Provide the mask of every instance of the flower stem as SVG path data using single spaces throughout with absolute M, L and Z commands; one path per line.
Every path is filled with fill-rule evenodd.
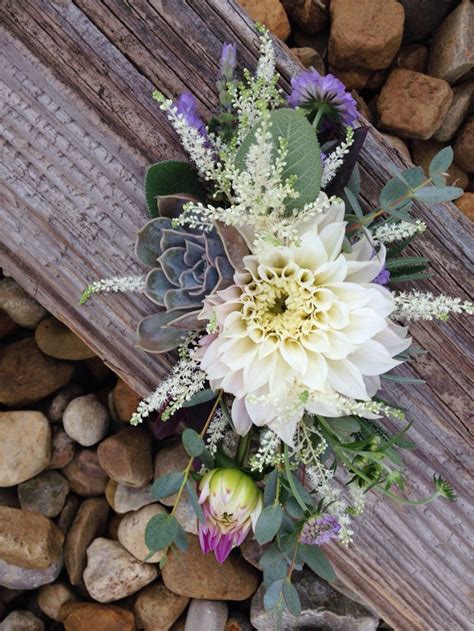
M 240 436 L 239 438 L 236 456 L 236 462 L 239 467 L 243 466 L 245 462 L 250 444 L 252 430 L 250 429 L 245 436 Z
M 323 115 L 325 111 L 325 107 L 324 105 L 320 105 L 314 119 L 312 123 L 313 128 L 317 131 L 318 129 L 319 124 Z

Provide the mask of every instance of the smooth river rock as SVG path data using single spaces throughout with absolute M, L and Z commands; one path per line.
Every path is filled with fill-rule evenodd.
M 65 631 L 135 631 L 134 617 L 132 613 L 123 608 L 112 605 L 102 605 L 95 603 L 77 602 L 72 602 L 64 605 L 61 611 L 61 619 L 64 625 Z
M 127 551 L 140 561 L 144 562 L 155 563 L 159 562 L 163 555 L 160 551 L 156 553 L 149 559 L 145 560 L 148 556 L 150 552 L 145 543 L 145 531 L 148 523 L 156 514 L 167 514 L 167 510 L 161 504 L 155 503 L 146 506 L 136 511 L 125 514 L 120 521 L 117 534 L 118 540 Z
M 14 322 L 18 325 L 25 328 L 35 328 L 42 318 L 44 318 L 47 314 L 46 310 L 31 296 L 9 276 L 0 280 L 0 308 L 7 313 Z
M 63 415 L 63 423 L 64 429 L 68 435 L 81 445 L 85 447 L 93 446 L 104 438 L 107 432 L 109 424 L 109 417 L 108 412 L 104 405 L 100 402 L 94 394 L 78 397 L 72 400 L 67 406 Z
M 148 484 L 152 480 L 153 474 L 152 447 L 151 436 L 144 428 L 128 427 L 104 439 L 99 446 L 97 452 L 100 465 L 110 478 L 117 482 L 129 486 L 141 488 Z
M 137 620 L 138 625 L 146 631 L 164 631 L 171 628 L 174 623 L 184 611 L 189 602 L 189 598 L 174 593 L 167 589 L 163 583 L 157 583 L 148 586 L 139 592 L 134 605 L 134 610 Z
M 18 610 L 10 613 L 3 621 L 0 625 L 0 631 L 44 631 L 45 627 L 43 622 L 32 613 L 28 611 L 22 611 Z
M 56 517 L 61 511 L 64 506 L 65 501 L 69 491 L 69 484 L 66 478 L 56 471 L 44 471 L 35 477 L 20 484 L 18 488 L 18 495 L 21 507 L 25 510 L 40 513 L 46 517 Z
M 102 469 L 99 464 L 96 451 L 92 449 L 83 449 L 76 454 L 72 461 L 67 464 L 61 471 L 67 478 L 72 491 L 83 497 L 95 497 L 104 495 L 108 478 L 106 474 Z
M 228 608 L 226 603 L 220 601 L 200 600 L 192 600 L 188 610 L 185 626 L 185 631 L 200 631 L 205 628 L 208 631 L 224 631 L 228 615 Z
M 62 616 L 60 612 L 62 607 L 69 602 L 75 601 L 76 597 L 73 591 L 64 583 L 59 581 L 52 584 L 42 586 L 39 590 L 38 595 L 38 606 L 48 617 L 56 621 L 60 621 Z
M 63 324 L 51 316 L 42 320 L 35 329 L 35 339 L 38 346 L 46 355 L 59 359 L 68 360 L 84 360 L 95 356 L 94 352 L 77 336 Z

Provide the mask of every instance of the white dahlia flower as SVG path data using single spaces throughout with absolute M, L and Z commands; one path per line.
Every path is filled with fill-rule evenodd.
M 341 252 L 345 234 L 344 205 L 340 202 L 322 216 L 305 223 L 298 246 L 272 248 L 262 254 L 244 257 L 245 272 L 234 275 L 235 285 L 207 298 L 200 318 L 217 320 L 217 332 L 204 341 L 201 363 L 213 387 L 235 395 L 232 413 L 237 433 L 244 435 L 252 424 L 267 425 L 286 442 L 291 444 L 296 427 L 305 410 L 329 416 L 340 416 L 344 414 L 337 402 L 345 397 L 368 402 L 380 387 L 379 376 L 401 363 L 394 358 L 412 343 L 406 336 L 407 330 L 391 322 L 389 318 L 395 307 L 394 298 L 388 289 L 372 282 L 384 268 L 385 252 L 383 244 L 377 254 L 365 237 L 354 244 L 350 254 Z

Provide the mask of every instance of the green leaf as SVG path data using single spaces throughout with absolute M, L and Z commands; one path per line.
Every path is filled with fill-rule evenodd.
M 184 476 L 182 472 L 172 472 L 163 475 L 154 482 L 151 491 L 152 497 L 157 501 L 175 494 L 179 489 L 183 481 Z
M 205 523 L 205 517 L 202 508 L 200 504 L 193 484 L 187 479 L 186 486 L 193 509 L 198 519 L 201 523 Z
M 151 217 L 158 217 L 157 196 L 161 196 L 179 194 L 189 194 L 197 197 L 201 197 L 205 194 L 203 188 L 199 182 L 199 178 L 189 163 L 181 161 L 171 160 L 167 160 L 151 165 L 148 169 L 145 176 L 145 197 L 149 213 Z
M 179 531 L 179 524 L 174 516 L 166 514 L 156 514 L 147 524 L 145 532 L 145 542 L 149 550 L 152 552 L 163 550 L 172 544 L 177 538 Z
M 264 595 L 264 609 L 267 611 L 274 609 L 280 601 L 282 594 L 284 579 L 279 579 L 270 585 Z
M 273 154 L 275 158 L 280 145 L 280 138 L 287 140 L 287 150 L 286 165 L 283 170 L 282 179 L 285 180 L 291 176 L 296 176 L 295 190 L 300 194 L 298 198 L 289 200 L 286 204 L 287 211 L 301 208 L 307 203 L 313 202 L 317 197 L 320 191 L 321 171 L 320 148 L 315 131 L 303 113 L 289 109 L 278 109 L 271 112 L 269 116 L 271 124 L 271 133 L 273 141 Z M 236 155 L 236 166 L 241 171 L 246 170 L 246 160 L 249 149 L 255 143 L 255 135 L 261 123 L 257 123 L 244 139 Z
M 266 507 L 270 505 L 274 502 L 276 496 L 276 492 L 278 476 L 278 470 L 273 470 L 267 477 L 265 482 L 264 495 L 264 506 Z
M 178 533 L 174 542 L 177 547 L 182 551 L 186 551 L 188 548 L 188 542 L 186 533 L 182 527 L 178 523 Z
M 396 208 L 399 206 L 404 204 L 406 200 L 406 196 L 410 194 L 410 188 L 407 183 L 398 178 L 394 178 L 388 182 L 383 188 L 380 195 L 379 201 L 380 207 L 387 210 Z
M 424 257 L 403 257 L 405 258 L 391 259 L 387 261 L 385 267 L 390 271 L 414 267 L 425 267 L 429 263 L 429 259 Z
M 200 391 L 194 394 L 189 400 L 184 403 L 182 407 L 186 408 L 191 407 L 205 403 L 210 401 L 216 398 L 216 393 L 212 389 L 208 388 Z
M 344 417 L 334 418 L 328 418 L 327 421 L 333 429 L 338 430 L 343 432 L 352 433 L 356 432 L 360 430 L 360 424 L 358 420 L 349 416 Z
M 281 552 L 275 544 L 274 544 L 267 549 L 266 549 L 260 558 L 259 563 L 259 567 L 263 570 L 271 565 L 278 563 L 281 559 L 285 559 L 285 555 Z
M 411 189 L 413 189 L 421 185 L 425 180 L 425 175 L 423 170 L 421 166 L 416 166 L 408 169 L 400 174 L 400 177 L 408 184 Z
M 330 562 L 318 546 L 313 546 L 305 544 L 300 544 L 300 553 L 303 560 L 313 572 L 325 580 L 330 582 L 336 580 L 336 575 Z
M 442 174 L 446 172 L 452 164 L 454 156 L 452 148 L 449 146 L 444 148 L 435 155 L 431 161 L 429 168 L 429 174 L 432 179 L 436 175 Z
M 288 570 L 288 565 L 285 557 L 280 557 L 274 564 L 268 565 L 264 568 L 263 575 L 263 580 L 265 585 L 269 586 L 273 583 L 278 580 L 283 579 L 287 576 Z
M 417 201 L 424 203 L 438 203 L 447 202 L 459 198 L 464 193 L 463 189 L 457 187 L 447 186 L 439 188 L 440 187 L 429 186 L 431 187 L 426 187 L 416 192 L 414 196 Z
M 271 541 L 277 533 L 281 525 L 283 518 L 283 512 L 280 506 L 276 505 L 272 505 L 263 509 L 257 521 L 255 529 L 255 538 L 260 545 L 264 544 Z
M 187 453 L 190 457 L 197 457 L 201 455 L 205 448 L 205 444 L 203 440 L 196 431 L 188 427 L 182 434 L 182 442 L 185 449 Z
M 205 466 L 209 469 L 213 469 L 215 464 L 214 459 L 208 449 L 204 449 L 199 456 L 199 458 Z
M 408 376 L 397 375 L 389 374 L 384 374 L 379 377 L 386 381 L 404 384 L 422 384 L 426 383 L 425 380 L 414 377 Z
M 304 518 L 304 513 L 301 507 L 298 503 L 295 497 L 290 496 L 285 505 L 286 512 L 293 518 L 298 520 Z
M 285 580 L 283 587 L 283 592 L 285 601 L 289 611 L 295 616 L 299 616 L 301 612 L 301 604 L 299 596 L 297 591 L 295 587 L 290 580 Z
M 426 279 L 431 277 L 432 273 L 424 271 L 426 267 L 424 267 L 419 270 L 414 270 L 404 273 L 397 273 L 391 274 L 390 281 L 390 285 L 410 281 Z
M 344 190 L 346 196 L 351 206 L 359 219 L 363 219 L 363 211 L 356 197 L 349 188 L 346 187 Z

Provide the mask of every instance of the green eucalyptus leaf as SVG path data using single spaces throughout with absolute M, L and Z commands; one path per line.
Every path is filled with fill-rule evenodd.
M 357 198 L 354 194 L 350 189 L 346 187 L 344 190 L 346 196 L 348 201 L 359 219 L 362 219 L 364 214 L 359 202 Z
M 279 562 L 280 560 L 285 559 L 285 555 L 281 552 L 275 544 L 274 544 L 267 548 L 260 558 L 259 563 L 259 567 L 263 570 L 271 565 Z
M 379 201 L 380 207 L 386 210 L 395 209 L 406 202 L 406 196 L 410 194 L 410 188 L 406 182 L 397 177 L 388 181 L 383 188 L 380 195 Z
M 419 166 L 415 166 L 408 169 L 400 174 L 400 177 L 413 189 L 419 186 L 426 180 L 423 168 Z
M 199 456 L 200 461 L 201 460 L 205 467 L 209 469 L 213 469 L 215 465 L 214 459 L 208 450 L 207 448 L 203 450 Z
M 286 207 L 289 211 L 301 208 L 306 204 L 314 201 L 320 192 L 321 172 L 320 147 L 314 130 L 304 114 L 298 111 L 289 109 L 276 109 L 269 114 L 274 156 L 275 158 L 280 146 L 280 138 L 287 140 L 287 150 L 286 165 L 283 170 L 282 179 L 285 180 L 291 176 L 296 176 L 295 190 L 299 193 L 299 198 L 286 201 Z M 236 166 L 241 171 L 246 171 L 246 160 L 249 149 L 255 142 L 255 136 L 260 124 L 259 122 L 244 139 L 236 155 Z
M 288 608 L 289 612 L 295 616 L 299 616 L 301 613 L 301 604 L 299 596 L 297 591 L 295 587 L 290 580 L 285 580 L 283 587 L 283 593 L 286 604 Z
M 281 525 L 283 518 L 283 512 L 280 506 L 276 505 L 271 505 L 263 509 L 257 521 L 255 529 L 255 538 L 260 545 L 270 542 L 276 535 Z
M 304 544 L 300 544 L 300 550 L 301 558 L 313 572 L 325 580 L 329 582 L 336 580 L 336 575 L 330 562 L 318 546 Z
M 206 388 L 194 394 L 189 400 L 184 403 L 182 407 L 186 408 L 191 407 L 205 403 L 210 401 L 216 398 L 217 394 L 210 388 Z
M 284 579 L 279 579 L 270 585 L 270 586 L 266 591 L 264 595 L 264 609 L 267 611 L 274 609 L 279 603 L 282 598 L 282 594 Z
M 179 531 L 179 524 L 174 516 L 167 514 L 156 514 L 148 523 L 145 532 L 145 542 L 148 549 L 152 552 L 163 550 L 172 544 L 177 538 Z
M 205 444 L 203 440 L 196 431 L 188 427 L 182 434 L 182 442 L 185 450 L 190 457 L 197 457 L 201 455 L 205 448 Z
M 432 179 L 434 175 L 442 174 L 446 172 L 452 164 L 454 156 L 453 149 L 449 146 L 444 148 L 435 155 L 431 161 L 429 168 L 429 174 Z
M 172 472 L 163 475 L 154 482 L 151 491 L 152 496 L 156 501 L 160 501 L 161 499 L 175 494 L 179 489 L 183 481 L 184 476 L 182 472 Z
M 273 583 L 278 580 L 284 579 L 287 575 L 288 571 L 288 565 L 286 559 L 282 557 L 272 564 L 265 567 L 263 573 L 263 581 L 265 586 L 269 586 Z
M 186 533 L 182 527 L 178 523 L 178 532 L 174 544 L 182 551 L 186 551 L 188 548 L 188 542 Z
M 167 160 L 151 165 L 148 169 L 145 176 L 145 197 L 149 213 L 151 217 L 158 217 L 157 197 L 178 194 L 188 194 L 200 197 L 204 196 L 204 191 L 199 181 L 198 176 L 189 163 L 181 161 L 171 160 Z
M 430 204 L 433 203 L 438 203 L 447 202 L 459 198 L 464 192 L 462 188 L 449 186 L 439 187 L 430 186 L 423 188 L 416 192 L 414 196 L 417 201 Z
M 190 480 L 187 479 L 186 486 L 193 509 L 198 519 L 201 523 L 205 523 L 205 517 L 201 506 L 198 499 L 194 486 Z
M 270 505 L 274 502 L 276 496 L 276 492 L 278 476 L 278 470 L 273 470 L 267 477 L 265 482 L 264 495 L 264 506 L 266 507 Z
M 297 501 L 295 497 L 289 497 L 285 505 L 286 512 L 293 518 L 298 520 L 304 518 L 304 513 L 301 507 Z

